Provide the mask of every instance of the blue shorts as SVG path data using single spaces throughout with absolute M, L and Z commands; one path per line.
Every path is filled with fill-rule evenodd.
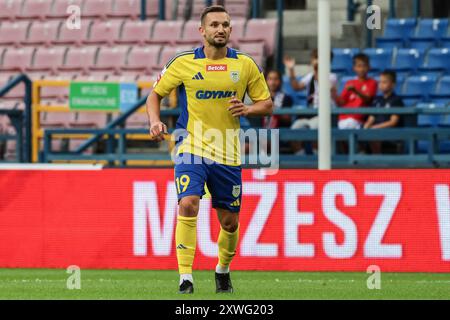
M 241 166 L 230 166 L 218 163 L 192 154 L 179 154 L 177 160 L 183 155 L 183 159 L 188 159 L 188 161 L 177 161 L 175 165 L 175 183 L 179 202 L 184 196 L 197 195 L 201 198 L 205 193 L 205 182 L 211 195 L 213 208 L 219 208 L 238 213 L 240 211 L 241 199 L 241 187 L 242 183 L 241 174 Z

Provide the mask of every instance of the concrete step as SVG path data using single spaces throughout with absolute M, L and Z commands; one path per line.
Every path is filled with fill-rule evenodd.
M 346 10 L 347 8 L 347 0 L 329 0 L 331 9 L 342 9 Z M 306 5 L 306 9 L 309 10 L 317 10 L 318 4 L 318 0 L 307 0 Z
M 307 23 L 316 22 L 318 19 L 318 14 L 316 10 L 287 10 L 283 12 L 283 18 L 284 22 L 289 24 Z M 334 21 L 339 22 L 345 21 L 347 18 L 347 14 L 346 10 L 332 10 L 330 13 L 330 21 Z M 277 18 L 277 11 L 272 10 L 266 12 L 266 18 Z

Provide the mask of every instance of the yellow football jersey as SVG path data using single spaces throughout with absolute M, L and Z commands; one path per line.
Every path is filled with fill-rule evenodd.
M 162 97 L 167 96 L 173 89 L 178 88 L 178 94 L 181 113 L 176 125 L 176 129 L 186 129 L 186 134 L 178 145 L 177 153 L 188 153 L 207 158 L 222 164 L 231 165 L 241 165 L 239 133 L 240 125 L 239 117 L 233 117 L 228 109 L 230 105 L 229 100 L 234 96 L 242 101 L 246 92 L 254 102 L 270 99 L 270 94 L 262 71 L 250 56 L 227 47 L 227 54 L 225 58 L 218 60 L 211 60 L 205 57 L 203 46 L 194 50 L 182 52 L 174 57 L 165 67 L 154 86 L 154 91 Z

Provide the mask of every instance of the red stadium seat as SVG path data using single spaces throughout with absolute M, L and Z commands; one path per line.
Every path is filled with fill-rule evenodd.
M 123 25 L 120 39 L 116 40 L 116 43 L 123 44 L 133 44 L 144 45 L 145 42 L 150 40 L 152 31 L 155 21 L 156 20 L 144 20 L 146 21 L 139 20 L 134 21 L 125 21 L 124 25 Z
M 133 47 L 128 57 L 126 65 L 122 66 L 122 70 L 127 71 L 137 71 L 142 72 L 146 74 L 151 74 L 153 68 L 158 67 L 159 58 L 161 50 L 161 46 L 148 46 L 144 47 Z
M 0 66 L 0 71 L 9 71 L 24 72 L 26 68 L 31 65 L 32 58 L 35 48 L 25 47 L 20 48 L 9 48 L 4 52 L 3 57 L 3 62 L 1 68 Z
M 259 66 L 264 67 L 263 63 L 265 59 L 264 50 L 265 45 L 264 42 L 257 42 L 253 43 L 241 43 L 239 46 L 239 51 L 240 51 L 247 54 L 251 56 Z
M 87 39 L 88 31 L 92 21 L 87 19 L 82 19 L 80 29 L 71 29 L 66 26 L 64 21 L 60 27 L 58 38 L 53 41 L 53 44 L 67 44 L 79 46 Z
M 123 75 L 109 75 L 106 79 L 106 81 L 111 82 L 129 83 L 133 83 L 136 82 L 137 78 L 135 73 L 135 75 L 131 75 L 125 74 L 126 75 L 121 74 Z
M 21 8 L 21 1 L 11 0 L 0 0 L 0 20 L 8 19 L 12 20 L 16 19 L 19 14 L 20 14 Z
M 74 121 L 69 122 L 70 127 L 74 127 L 79 128 L 81 127 L 86 128 L 102 128 L 106 126 L 108 118 L 108 114 L 105 112 L 78 112 L 76 117 Z
M 29 30 L 28 37 L 23 43 L 25 45 L 41 45 L 50 46 L 52 42 L 57 38 L 58 30 L 60 25 L 60 21 L 49 21 L 41 22 L 37 21 L 32 24 Z
M 154 26 L 152 38 L 147 42 L 151 44 L 170 44 L 174 45 L 177 40 L 180 39 L 183 27 L 183 21 L 157 21 Z
M 58 18 L 58 19 L 62 18 L 66 18 L 71 14 L 67 12 L 69 6 L 75 5 L 79 7 L 81 10 L 83 0 L 58 0 L 54 2 L 54 4 L 52 10 L 48 15 L 49 18 Z
M 148 125 L 148 118 L 147 114 L 138 112 L 136 112 L 131 115 L 131 116 L 127 118 L 126 123 L 126 127 L 129 128 L 146 128 Z
M 64 100 L 68 97 L 69 91 L 68 87 L 62 86 L 42 86 L 40 94 L 42 99 L 56 99 L 60 101 Z M 64 76 L 52 76 L 48 75 L 43 78 L 46 80 L 71 80 Z
M 155 18 L 158 16 L 159 12 L 159 0 L 147 0 L 146 5 L 146 16 L 148 17 Z M 170 19 L 170 16 L 167 16 L 168 9 L 167 6 L 173 1 L 166 1 L 166 19 Z
M 112 45 L 119 37 L 120 31 L 123 21 L 121 20 L 110 20 L 108 21 L 94 21 L 90 28 L 90 34 L 89 38 L 82 42 L 86 44 L 107 44 Z
M 229 13 L 231 17 L 236 18 L 242 18 L 247 19 L 249 14 L 249 8 L 250 10 L 249 1 L 247 0 L 228 0 L 226 1 L 225 2 L 225 7 Z
M 89 67 L 94 66 L 95 57 L 98 49 L 95 47 L 75 47 L 69 49 L 66 54 L 65 63 L 58 68 L 58 71 L 69 71 L 76 72 L 76 74 L 82 73 L 83 74 L 89 74 Z
M 196 20 L 189 20 L 191 21 L 187 21 L 183 28 L 183 35 L 180 39 L 175 42 L 178 44 L 192 44 L 197 46 L 201 44 L 203 40 L 203 39 L 199 31 L 200 22 Z
M 165 46 L 162 51 L 158 65 L 153 69 L 155 73 L 160 73 L 166 64 L 177 54 L 183 51 L 192 49 L 188 46 L 186 47 L 185 45 L 184 47 L 180 46 L 175 47 Z
M 276 39 L 277 33 L 277 20 L 273 19 L 252 19 L 248 21 L 245 35 L 241 42 L 255 42 L 264 41 L 265 45 L 265 49 L 268 56 L 273 55 L 275 48 Z
M 97 55 L 96 64 L 90 67 L 90 71 L 110 71 L 119 74 L 120 72 L 120 67 L 125 64 L 127 54 L 128 54 L 130 47 L 125 47 L 122 46 L 118 47 L 112 47 L 114 48 L 106 47 L 101 47 Z
M 83 4 L 82 11 L 82 17 L 95 18 L 99 18 L 103 20 L 105 20 L 107 16 L 111 14 L 112 12 L 112 5 L 113 1 L 111 0 L 85 0 Z
M 45 47 L 37 49 L 34 55 L 33 64 L 25 70 L 28 71 L 44 71 L 48 72 L 52 74 L 57 74 L 57 68 L 63 64 L 65 54 L 67 49 L 65 47 L 61 47 L 43 48 Z
M 30 22 L 28 21 L 17 21 L 12 23 L 8 22 L 5 22 L 0 25 L 0 45 L 11 45 L 20 46 L 22 42 L 26 39 L 28 29 Z
M 72 112 L 42 112 L 40 115 L 40 123 L 43 128 L 68 128 L 70 123 L 76 122 L 75 121 L 75 119 L 76 113 Z
M 29 20 L 32 19 L 36 19 L 45 20 L 47 16 L 49 16 L 51 12 L 52 0 L 27 0 L 23 2 L 23 7 L 21 12 L 18 17 L 20 19 L 25 19 Z
M 123 18 L 136 19 L 140 16 L 141 6 L 141 0 L 118 0 L 120 1 L 115 1 L 113 4 L 113 9 L 111 13 L 110 12 L 109 17 L 119 17 Z
M 234 20 L 231 21 L 232 31 L 230 38 L 230 42 L 233 47 L 238 47 L 238 44 L 241 39 L 243 39 L 245 32 L 245 28 L 247 21 L 242 19 L 236 20 L 232 19 Z

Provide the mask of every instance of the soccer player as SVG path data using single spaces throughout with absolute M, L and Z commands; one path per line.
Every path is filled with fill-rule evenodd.
M 241 204 L 241 176 L 240 143 L 234 132 L 239 130 L 239 116 L 263 116 L 272 114 L 272 101 L 262 71 L 252 58 L 227 46 L 232 29 L 229 13 L 221 6 L 206 7 L 202 13 L 199 31 L 204 40 L 203 46 L 190 51 L 180 53 L 167 63 L 147 100 L 147 109 L 150 125 L 150 133 L 156 141 L 162 141 L 167 131 L 167 127 L 160 119 L 160 103 L 162 98 L 170 93 L 173 89 L 178 88 L 179 99 L 182 110 L 175 128 L 185 130 L 185 134 L 176 141 L 177 147 L 175 163 L 175 180 L 177 189 L 179 210 L 175 232 L 176 250 L 180 280 L 179 293 L 194 293 L 192 270 L 196 246 L 197 218 L 199 207 L 199 201 L 205 193 L 205 183 L 211 195 L 212 206 L 216 209 L 221 228 L 218 239 L 218 263 L 215 270 L 216 293 L 233 291 L 230 275 L 230 264 L 236 252 L 239 234 L 239 215 Z M 246 106 L 242 101 L 246 92 L 254 103 Z

